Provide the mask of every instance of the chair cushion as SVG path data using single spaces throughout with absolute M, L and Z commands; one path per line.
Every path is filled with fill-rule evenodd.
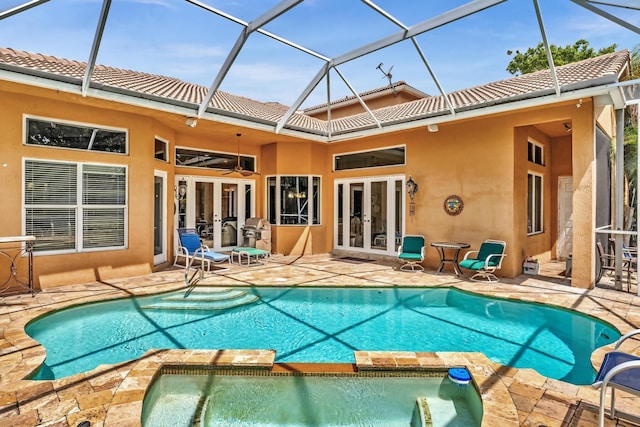
M 469 258 L 470 259 L 463 260 L 459 262 L 459 266 L 470 270 L 474 270 L 477 271 L 481 269 L 485 266 L 485 261 Z
M 203 254 L 204 258 L 214 262 L 219 262 L 226 261 L 229 259 L 229 255 L 223 254 L 218 253 L 209 251 L 204 251 Z M 197 257 L 199 254 L 195 256 Z
M 420 252 L 416 253 L 408 253 L 404 252 L 398 255 L 399 260 L 400 259 L 407 260 L 422 260 L 422 256 L 421 256 Z
M 484 242 L 481 246 L 479 252 L 477 256 L 477 260 L 484 261 L 491 255 L 504 253 L 504 247 L 502 244 L 489 242 Z M 501 257 L 492 257 L 489 261 L 489 266 L 496 266 L 499 264 Z
M 402 246 L 402 253 L 411 253 L 420 254 L 422 249 L 424 246 L 424 238 L 420 236 L 407 236 L 403 239 Z
M 251 256 L 256 256 L 267 255 L 268 251 L 251 247 L 238 247 L 231 250 L 234 252 L 238 253 L 240 252 L 245 253 Z

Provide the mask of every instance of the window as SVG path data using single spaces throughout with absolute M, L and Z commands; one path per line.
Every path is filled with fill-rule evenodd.
M 400 146 L 372 151 L 344 154 L 339 154 L 334 156 L 334 171 L 374 167 L 401 165 L 405 165 L 405 146 Z
M 101 249 L 126 248 L 127 174 L 125 167 L 90 164 L 57 162 L 34 160 L 25 160 L 24 174 L 25 228 L 26 235 L 35 235 L 38 240 L 34 250 L 40 252 L 80 252 Z
M 543 188 L 542 190 L 543 177 L 540 175 L 529 173 L 528 176 L 528 195 L 527 218 L 527 233 L 530 234 L 543 233 L 543 205 L 542 207 L 543 200 L 542 196 Z
M 154 145 L 154 155 L 155 159 L 160 160 L 166 162 L 168 161 L 167 150 L 167 143 L 161 139 L 155 138 Z
M 540 165 L 544 165 L 543 146 L 537 143 L 529 141 L 528 144 L 528 161 Z
M 267 196 L 267 211 L 269 216 L 269 220 L 272 224 L 287 225 L 297 225 L 320 224 L 320 177 L 310 176 L 282 176 L 278 177 L 268 177 L 267 180 L 268 191 Z
M 45 120 L 26 118 L 27 125 L 26 144 L 72 149 L 95 151 L 125 154 L 127 151 L 127 136 L 125 131 L 105 129 L 93 126 L 86 126 L 69 124 Z
M 176 166 L 181 166 L 216 169 L 232 169 L 239 164 L 245 170 L 255 172 L 255 158 L 246 156 L 238 156 L 238 154 L 233 154 L 181 148 L 176 148 Z

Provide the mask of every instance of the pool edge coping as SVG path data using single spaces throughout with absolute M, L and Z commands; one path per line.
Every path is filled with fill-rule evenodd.
M 33 372 L 45 358 L 44 348 L 32 340 L 24 331 L 24 326 L 37 317 L 55 310 L 102 300 L 107 300 L 160 293 L 184 288 L 184 284 L 167 276 L 160 282 L 130 286 L 120 282 L 102 284 L 109 289 L 76 285 L 70 286 L 70 292 L 77 292 L 81 288 L 84 296 L 71 300 L 54 300 L 54 303 L 3 313 L 12 320 L 4 329 L 5 346 L 0 354 L 12 367 L 0 373 L 0 383 L 6 387 L 1 395 L 3 412 L 10 414 L 12 408 L 23 410 L 23 398 L 32 393 L 63 391 L 70 388 L 75 381 L 83 380 L 101 382 L 100 375 L 105 373 L 105 365 L 88 372 L 58 380 L 32 381 L 25 379 L 25 372 Z M 635 323 L 617 310 L 617 304 L 628 303 L 632 296 L 614 294 L 609 298 L 608 291 L 600 289 L 586 290 L 551 286 L 540 292 L 540 288 L 534 283 L 535 292 L 519 284 L 505 281 L 491 286 L 476 287 L 473 283 L 458 281 L 444 286 L 473 292 L 480 295 L 524 301 L 537 302 L 556 307 L 570 309 L 610 323 L 623 333 L 634 327 Z M 511 381 L 524 379 L 534 387 L 543 387 L 553 392 L 563 393 L 565 388 L 569 388 L 569 400 L 577 401 L 597 402 L 596 396 L 590 386 L 576 386 L 538 375 L 535 371 L 506 367 L 489 361 L 487 365 L 492 367 L 511 389 Z M 118 376 L 118 382 L 127 375 L 132 366 L 136 366 L 142 358 L 107 367 Z M 596 368 L 608 346 L 595 350 L 591 357 L 592 363 Z M 95 414 L 93 421 L 103 421 L 113 398 L 103 403 L 102 414 Z M 66 415 L 70 425 L 85 411 L 80 407 L 80 412 L 74 411 Z M 418 287 L 439 287 L 440 285 L 419 284 Z M 255 287 L 276 287 L 272 285 L 254 284 Z M 379 282 L 375 287 L 387 287 Z M 499 421 L 485 425 L 497 425 Z M 467 353 L 458 353 L 462 358 Z M 536 282 L 529 277 L 528 282 Z M 32 296 L 23 296 L 31 300 Z M 136 277 L 127 280 L 140 279 Z
M 273 372 L 284 369 L 282 365 L 295 366 L 294 372 L 325 373 L 330 374 L 336 367 L 342 372 L 348 372 L 351 366 L 351 372 L 365 371 L 392 372 L 397 373 L 439 371 L 445 372 L 449 368 L 464 367 L 471 373 L 473 384 L 480 396 L 482 407 L 482 426 L 520 426 L 518 412 L 507 386 L 493 367 L 494 363 L 481 353 L 462 353 L 440 352 L 427 353 L 405 352 L 355 352 L 363 354 L 373 353 L 386 361 L 382 363 L 348 364 L 307 364 L 301 363 L 275 364 L 275 351 L 271 350 L 150 350 L 129 370 L 118 387 L 108 408 L 104 420 L 104 427 L 138 426 L 142 424 L 143 401 L 152 384 L 164 371 L 174 369 L 178 371 L 184 369 L 214 371 L 218 369 L 266 370 Z M 400 365 L 391 366 L 390 360 L 398 360 Z M 310 365 L 311 369 L 307 371 L 304 365 Z

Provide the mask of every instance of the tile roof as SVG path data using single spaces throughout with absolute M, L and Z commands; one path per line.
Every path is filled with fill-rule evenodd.
M 490 105 L 501 104 L 551 94 L 555 92 L 550 70 L 544 70 L 449 93 L 449 99 L 456 111 L 460 111 Z M 620 74 L 629 60 L 629 53 L 626 49 L 621 51 L 600 56 L 555 68 L 557 77 L 562 92 L 579 88 L 617 82 Z M 448 113 L 446 102 L 442 96 L 434 96 L 383 108 L 374 111 L 376 118 L 383 124 L 414 120 Z M 375 125 L 373 120 L 366 112 L 356 115 L 335 120 L 333 126 L 340 129 L 345 130 L 355 127 L 361 127 Z M 582 87 L 577 85 L 583 83 Z
M 208 88 L 170 77 L 122 69 L 96 64 L 92 78 L 92 87 L 126 93 L 132 96 L 147 97 L 163 102 L 184 104 L 195 108 L 205 98 Z M 449 98 L 456 112 L 526 99 L 530 99 L 555 93 L 550 70 L 544 70 L 449 93 Z M 562 92 L 617 82 L 620 74 L 628 63 L 630 56 L 627 50 L 617 52 L 558 67 L 556 73 Z M 0 47 L 0 69 L 27 74 L 34 74 L 54 80 L 62 80 L 81 83 L 87 64 L 82 62 Z M 276 103 L 261 102 L 218 90 L 212 98 L 209 108 L 222 115 L 241 117 L 251 120 L 275 125 L 287 112 L 289 107 Z M 439 95 L 373 110 L 373 114 L 382 125 L 392 124 L 448 114 L 447 105 L 443 96 Z M 288 121 L 286 128 L 326 136 L 330 128 L 333 135 L 375 127 L 376 123 L 367 112 L 333 120 L 330 125 L 325 121 L 310 117 L 301 112 L 296 112 Z M 370 94 L 386 88 L 378 88 L 364 93 Z
M 376 97 L 390 91 L 405 92 L 417 98 L 425 98 L 430 96 L 430 95 L 417 89 L 401 80 L 385 86 L 369 90 L 358 94 L 361 99 L 365 100 Z M 347 104 L 357 102 L 357 98 L 354 96 L 346 96 L 346 97 L 329 102 L 331 106 L 337 106 L 341 104 Z M 329 104 L 325 103 L 303 109 L 303 113 L 308 114 L 312 114 L 317 111 L 326 110 Z

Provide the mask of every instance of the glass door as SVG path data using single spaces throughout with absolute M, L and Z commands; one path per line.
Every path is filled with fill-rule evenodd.
M 166 248 L 167 244 L 166 227 L 165 228 L 166 220 L 165 195 L 167 190 L 166 187 L 166 172 L 159 171 L 155 171 L 154 176 L 154 220 L 153 224 L 154 228 L 154 233 L 153 237 L 154 245 L 154 265 L 157 265 L 166 261 L 167 257 Z
M 344 206 L 349 208 L 349 240 L 348 245 L 353 248 L 365 248 L 365 243 L 364 241 L 367 234 L 364 229 L 365 221 L 367 214 L 363 209 L 365 205 L 364 200 L 364 182 L 353 182 L 349 184 L 349 190 L 347 194 L 348 198 L 348 205 Z
M 214 217 L 214 231 L 216 236 L 220 236 L 220 247 L 236 247 L 241 238 L 240 234 L 240 230 L 238 226 L 238 219 L 240 210 L 239 184 L 234 183 L 222 182 L 220 184 L 219 197 L 215 201 L 221 205 L 216 207 Z M 241 222 L 244 223 L 244 215 Z
M 404 196 L 402 192 L 404 177 L 387 177 L 345 180 L 336 181 L 335 193 L 336 223 L 334 234 L 335 248 L 359 251 L 376 252 L 391 254 L 397 250 L 397 244 L 400 240 L 403 227 L 403 216 Z
M 370 214 L 368 220 L 370 228 L 371 242 L 371 248 L 378 250 L 387 250 L 387 231 L 389 228 L 387 222 L 388 215 L 387 210 L 387 181 L 372 181 L 370 185 L 369 210 Z
M 186 178 L 188 187 L 185 205 L 184 222 L 186 227 L 196 229 L 203 243 L 213 250 L 226 249 L 238 246 L 242 239 L 241 230 L 246 218 L 250 217 L 255 211 L 254 206 L 254 182 L 250 180 L 218 179 L 199 177 Z

